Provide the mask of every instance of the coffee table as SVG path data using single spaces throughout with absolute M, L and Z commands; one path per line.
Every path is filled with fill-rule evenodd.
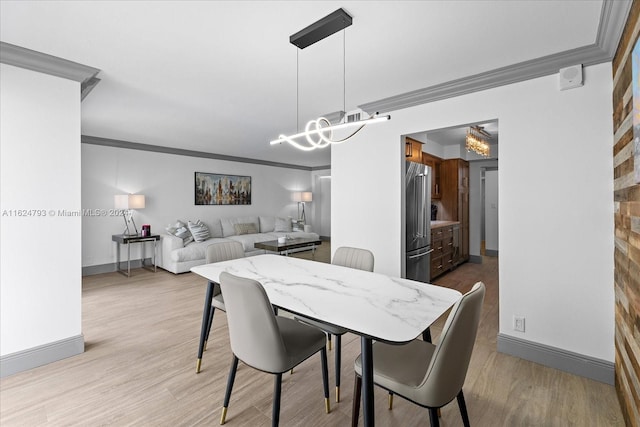
M 292 249 L 309 248 L 313 251 L 312 255 L 315 255 L 315 250 L 316 246 L 321 244 L 321 240 L 310 238 L 294 238 L 292 239 L 287 239 L 284 243 L 280 243 L 276 240 L 255 243 L 254 247 L 258 249 L 262 249 L 274 252 L 277 252 L 282 255 L 288 256 Z

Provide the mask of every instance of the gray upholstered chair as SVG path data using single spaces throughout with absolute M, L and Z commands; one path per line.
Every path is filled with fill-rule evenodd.
M 244 248 L 240 242 L 232 241 L 210 244 L 206 249 L 206 263 L 213 263 L 245 257 Z M 206 349 L 210 331 L 212 325 L 214 314 L 216 309 L 226 311 L 223 297 L 221 293 L 219 283 L 208 282 L 208 287 L 212 288 L 213 296 L 211 300 L 211 306 L 208 324 L 205 330 L 199 346 L 196 373 L 200 373 L 203 353 Z
M 261 284 L 255 280 L 238 277 L 224 272 L 220 276 L 220 283 L 225 299 L 230 339 L 233 356 L 232 364 L 228 378 L 220 424 L 224 424 L 239 360 L 260 371 L 275 374 L 272 416 L 272 426 L 278 426 L 279 420 L 282 373 L 286 372 L 320 351 L 326 413 L 330 412 L 328 381 L 328 375 L 325 334 L 318 329 L 291 319 L 275 315 L 266 293 Z
M 437 345 L 416 339 L 405 345 L 392 345 L 379 342 L 373 344 L 373 367 L 375 384 L 420 406 L 428 408 L 432 427 L 439 425 L 437 410 L 457 397 L 458 402 L 464 425 L 469 427 L 469 420 L 462 390 L 476 337 L 485 291 L 485 285 L 480 281 L 453 306 L 448 317 Z M 362 370 L 360 355 L 355 362 L 356 377 L 355 382 L 352 421 L 352 426 L 357 426 L 358 421 Z
M 374 265 L 374 255 L 369 250 L 349 247 L 339 247 L 336 251 L 332 260 L 332 264 L 368 271 L 373 271 Z M 345 329 L 319 321 L 301 316 L 296 316 L 296 319 L 321 329 L 327 333 L 329 344 L 329 349 L 331 349 L 331 336 L 336 335 L 335 365 L 336 385 L 336 402 L 340 401 L 341 351 L 341 336 L 347 332 Z

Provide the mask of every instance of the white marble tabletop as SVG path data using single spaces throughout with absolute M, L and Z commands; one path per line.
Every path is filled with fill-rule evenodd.
M 193 267 L 191 271 L 213 282 L 218 282 L 220 273 L 225 271 L 238 276 L 255 279 L 263 285 L 272 304 L 285 310 L 343 327 L 360 335 L 390 342 L 407 342 L 417 337 L 460 298 L 461 294 L 455 290 L 438 286 L 330 264 L 289 257 L 266 254 Z

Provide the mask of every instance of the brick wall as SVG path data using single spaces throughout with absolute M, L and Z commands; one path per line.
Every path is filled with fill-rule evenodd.
M 613 62 L 613 77 L 614 81 L 613 98 L 614 145 L 613 149 L 614 163 L 615 239 L 615 339 L 615 377 L 616 389 L 627 426 L 640 426 L 640 184 L 634 183 L 632 57 L 632 52 L 640 31 L 640 0 L 634 0 L 628 19 Z M 636 99 L 636 105 L 640 107 L 640 99 Z

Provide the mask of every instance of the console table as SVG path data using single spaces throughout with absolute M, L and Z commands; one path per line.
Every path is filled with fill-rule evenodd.
M 112 235 L 112 241 L 116 242 L 117 247 L 116 270 L 125 276 L 130 277 L 131 273 L 130 247 L 132 243 L 142 243 L 142 257 L 141 261 L 142 267 L 154 272 L 157 270 L 155 256 L 156 258 L 156 242 L 160 240 L 160 235 L 154 234 L 148 236 L 134 235 L 127 235 L 120 234 L 116 235 Z M 145 265 L 146 253 L 146 242 L 153 242 L 152 267 Z M 121 263 L 120 254 L 120 249 L 121 245 L 127 245 L 127 269 L 125 270 L 120 268 Z

